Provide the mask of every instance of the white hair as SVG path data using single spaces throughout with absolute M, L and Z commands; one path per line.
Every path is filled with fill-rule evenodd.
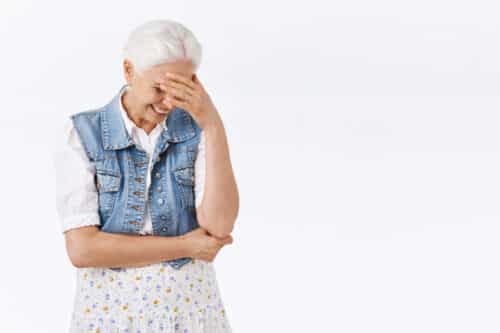
M 202 50 L 201 45 L 190 30 L 181 23 L 171 20 L 153 20 L 140 25 L 131 32 L 123 49 L 123 56 L 131 61 L 135 68 L 135 72 L 140 75 L 146 70 L 156 65 L 170 62 L 178 60 L 191 60 L 195 73 L 197 70 L 201 61 Z

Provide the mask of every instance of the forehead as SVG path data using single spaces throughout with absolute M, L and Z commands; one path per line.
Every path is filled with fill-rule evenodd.
M 193 66 L 191 60 L 178 60 L 176 61 L 162 64 L 154 66 L 148 70 L 148 75 L 151 79 L 155 79 L 164 78 L 167 72 L 174 73 L 190 78 L 193 73 Z

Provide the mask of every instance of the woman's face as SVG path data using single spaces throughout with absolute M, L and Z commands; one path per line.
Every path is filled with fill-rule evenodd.
M 162 102 L 165 98 L 165 92 L 160 90 L 158 80 L 161 79 L 166 79 L 165 73 L 169 72 L 176 73 L 192 80 L 193 78 L 193 66 L 191 60 L 183 60 L 157 65 L 145 71 L 140 75 L 134 72 L 134 68 L 132 63 L 126 59 L 124 63 L 125 78 L 130 87 L 126 94 L 130 94 L 129 99 L 130 105 L 135 117 L 141 118 L 145 121 L 157 124 L 165 119 L 167 115 L 172 109 Z

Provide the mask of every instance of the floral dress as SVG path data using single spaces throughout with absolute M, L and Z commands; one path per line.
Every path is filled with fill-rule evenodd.
M 213 262 L 195 259 L 177 270 L 166 263 L 158 263 L 140 267 L 126 268 L 120 272 L 105 268 L 77 268 L 77 288 L 71 324 L 70 333 L 92 332 L 109 333 L 143 333 L 164 332 L 199 333 L 203 332 L 218 333 L 232 332 L 224 307 L 217 282 Z

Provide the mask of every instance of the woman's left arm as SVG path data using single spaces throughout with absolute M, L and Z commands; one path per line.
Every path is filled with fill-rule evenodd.
M 210 97 L 195 73 L 190 79 L 177 73 L 166 73 L 165 77 L 157 80 L 159 87 L 165 94 L 164 102 L 169 108 L 178 107 L 188 111 L 205 133 L 205 153 L 206 159 L 204 193 L 201 202 L 196 208 L 199 225 L 204 228 L 215 237 L 225 237 L 231 233 L 239 211 L 239 195 L 231 164 L 228 144 L 223 122 Z
M 213 235 L 217 237 L 225 237 L 231 233 L 238 214 L 239 206 L 239 195 L 231 164 L 228 144 L 224 126 L 219 116 L 219 119 L 203 130 L 205 134 L 205 175 L 203 195 L 201 203 L 197 208 L 197 215 L 200 226 L 204 228 Z

